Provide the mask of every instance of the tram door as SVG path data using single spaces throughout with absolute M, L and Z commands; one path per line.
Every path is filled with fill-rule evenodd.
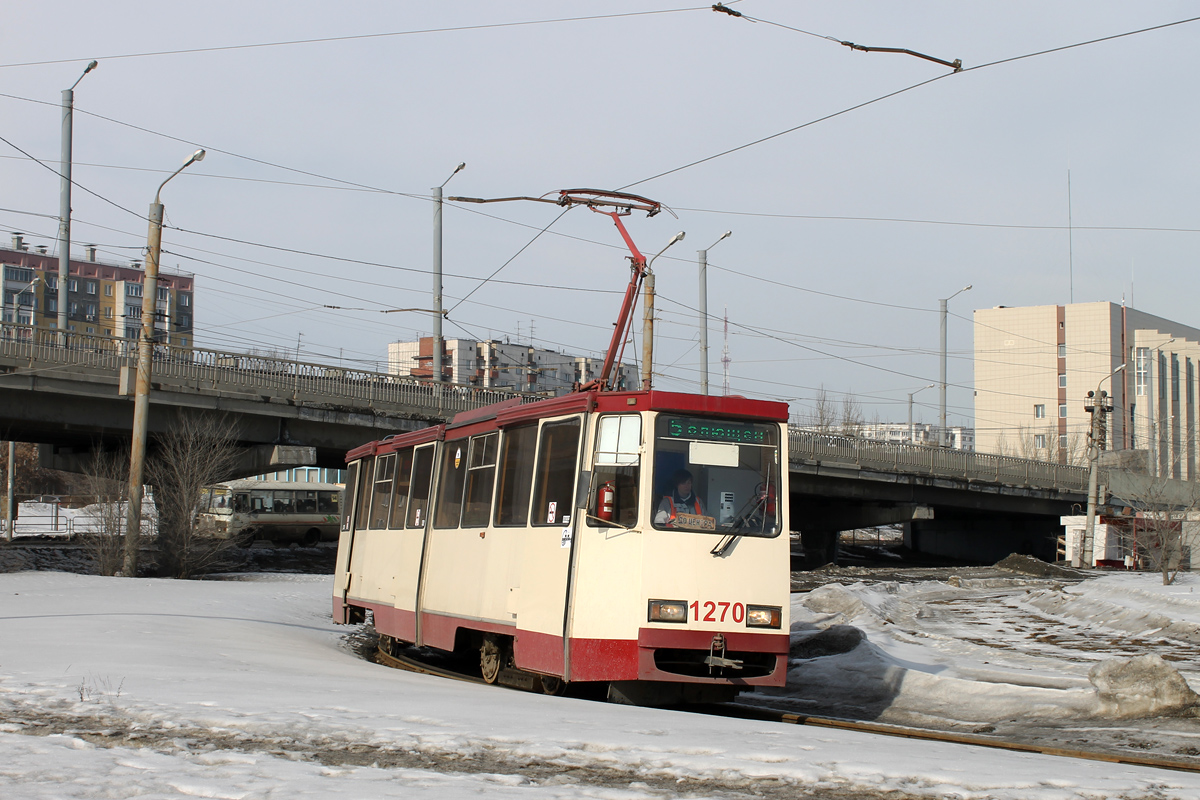
M 582 419 L 577 417 L 542 422 L 538 435 L 537 455 L 533 467 L 528 526 L 524 536 L 515 604 L 517 626 L 514 653 L 517 665 L 522 668 L 562 675 L 564 668 L 564 623 L 568 580 L 574 536 L 579 524 L 574 502 L 580 459 Z

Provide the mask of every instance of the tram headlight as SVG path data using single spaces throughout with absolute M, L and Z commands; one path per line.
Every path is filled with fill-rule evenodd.
M 746 627 L 759 627 L 779 629 L 781 625 L 781 607 L 768 606 L 746 605 Z
M 650 600 L 648 610 L 648 620 L 652 622 L 687 623 L 687 601 Z

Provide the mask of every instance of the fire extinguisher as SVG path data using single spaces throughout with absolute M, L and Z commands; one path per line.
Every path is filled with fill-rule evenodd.
M 776 489 L 774 483 L 766 484 L 760 483 L 756 489 L 760 504 L 764 509 L 766 515 L 772 517 L 776 515 Z
M 612 481 L 608 481 L 601 486 L 598 492 L 597 514 L 597 518 L 603 521 L 609 522 L 613 521 L 615 506 L 616 494 L 614 485 Z

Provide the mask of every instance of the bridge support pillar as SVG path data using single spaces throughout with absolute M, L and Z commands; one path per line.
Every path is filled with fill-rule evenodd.
M 840 532 L 825 530 L 806 530 L 801 532 L 801 542 L 804 554 L 801 564 L 795 566 L 801 569 L 814 569 L 837 561 L 838 537 Z
M 982 564 L 994 563 L 1013 553 L 1029 555 L 1051 563 L 1056 559 L 1057 539 L 1062 527 L 1058 517 L 1035 515 L 1024 515 L 1018 519 L 996 515 L 950 515 L 940 509 L 938 518 L 930 520 L 914 520 L 904 524 L 904 543 L 907 548 L 918 553 Z

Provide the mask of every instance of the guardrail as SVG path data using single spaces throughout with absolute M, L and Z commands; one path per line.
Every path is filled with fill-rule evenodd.
M 889 472 L 981 481 L 993 483 L 1051 489 L 1088 490 L 1088 468 L 999 455 L 910 444 L 897 444 L 789 428 L 789 454 L 791 459 L 838 463 Z
M 279 357 L 185 348 L 156 344 L 152 367 L 155 383 L 185 382 L 233 392 L 252 392 L 294 398 L 303 395 L 320 395 L 322 400 L 333 403 L 341 401 L 373 407 L 377 405 L 415 407 L 435 416 L 446 416 L 520 396 L 530 402 L 541 398 L 532 395 L 452 384 L 437 384 L 389 374 L 299 361 Z M 137 348 L 135 340 L 71 333 L 64 347 L 57 331 L 6 323 L 0 326 L 0 357 L 27 362 L 31 368 L 57 365 L 85 368 L 111 373 L 117 379 L 122 368 L 136 368 Z
M 265 394 L 321 402 L 423 411 L 431 417 L 444 417 L 516 397 L 530 403 L 542 398 L 532 395 L 450 384 L 435 384 L 378 372 L 296 361 L 278 357 L 159 345 L 155 347 L 153 371 L 156 382 L 179 382 L 233 392 Z M 904 474 L 914 474 L 1052 489 L 1057 488 L 1086 491 L 1088 477 L 1086 468 L 1020 458 L 909 444 L 889 443 L 790 428 L 789 454 L 792 459 L 839 463 Z M 136 368 L 136 342 L 126 339 L 72 333 L 64 347 L 56 331 L 6 323 L 0 326 L 0 358 L 27 362 L 31 368 L 55 365 L 92 369 L 118 376 L 122 368 Z

